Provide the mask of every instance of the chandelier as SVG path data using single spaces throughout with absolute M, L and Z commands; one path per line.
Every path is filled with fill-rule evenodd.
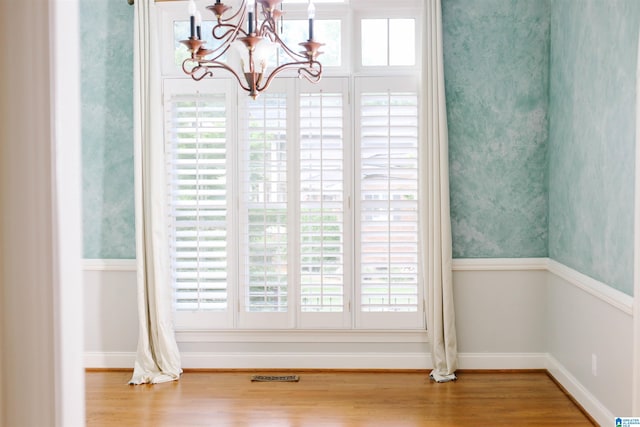
M 254 99 L 269 87 L 275 76 L 286 70 L 297 70 L 298 76 L 316 84 L 322 76 L 322 65 L 316 58 L 322 53 L 317 50 L 324 45 L 315 41 L 313 32 L 314 28 L 315 8 L 313 0 L 309 0 L 308 13 L 308 40 L 299 43 L 303 50 L 296 52 L 285 44 L 278 31 L 277 21 L 283 16 L 282 9 L 277 8 L 283 0 L 243 0 L 238 10 L 233 12 L 231 7 L 218 0 L 214 4 L 207 7 L 215 16 L 217 20 L 212 30 L 212 37 L 221 43 L 214 48 L 207 49 L 201 35 L 202 18 L 193 0 L 189 0 L 190 28 L 190 39 L 180 41 L 189 49 L 190 55 L 182 64 L 183 71 L 197 82 L 208 76 L 212 77 L 216 69 L 226 70 L 236 78 L 240 86 Z M 269 70 L 269 63 L 279 49 L 283 54 L 278 56 L 286 60 L 282 63 L 277 63 Z M 222 58 L 226 53 L 226 61 Z

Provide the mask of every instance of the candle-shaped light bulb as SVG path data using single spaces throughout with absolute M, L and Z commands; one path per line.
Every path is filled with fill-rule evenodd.
M 200 41 L 202 39 L 201 35 L 202 17 L 200 11 L 196 11 L 195 18 L 196 29 L 197 37 Z
M 307 8 L 308 13 L 309 29 L 309 39 L 310 41 L 314 39 L 313 29 L 314 23 L 313 23 L 315 16 L 316 11 L 315 6 L 313 0 L 309 0 L 308 9 Z
M 196 34 L 195 27 L 195 17 L 197 9 L 194 1 L 190 0 L 188 5 L 188 9 L 190 17 L 190 37 L 191 39 L 195 39 Z
M 251 34 L 254 32 L 254 17 L 255 1 L 253 0 L 248 0 L 247 4 L 248 16 L 248 33 Z
M 315 18 L 316 8 L 313 0 L 309 0 L 307 11 L 308 13 L 308 17 L 309 19 L 313 19 Z

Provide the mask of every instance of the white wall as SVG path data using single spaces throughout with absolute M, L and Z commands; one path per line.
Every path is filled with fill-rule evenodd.
M 85 351 L 92 353 L 134 353 L 137 346 L 138 332 L 136 279 L 135 262 L 129 261 L 109 261 L 94 263 L 85 261 L 84 282 L 84 318 L 85 328 L 84 333 Z
M 501 266 L 493 266 L 495 270 L 477 271 L 462 262 L 456 262 L 458 269 L 454 274 L 454 291 L 459 349 L 460 353 L 541 353 L 546 351 L 544 306 L 546 297 L 546 288 L 545 284 L 547 272 L 540 270 L 527 270 L 522 266 L 505 264 Z

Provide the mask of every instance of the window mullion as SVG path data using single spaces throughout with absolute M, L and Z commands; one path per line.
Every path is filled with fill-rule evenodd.
M 392 144 L 391 135 L 391 105 L 392 101 L 391 96 L 391 92 L 387 89 L 387 172 L 387 212 L 388 216 L 387 221 L 387 280 L 388 284 L 387 291 L 389 304 L 392 304 L 391 300 L 392 296 L 392 262 L 391 258 L 392 250 L 392 235 L 391 231 L 392 225 L 392 193 L 391 189 L 392 185 L 392 169 L 391 165 L 392 153 L 391 148 Z
M 300 201 L 300 186 L 299 173 L 300 152 L 298 143 L 300 134 L 299 111 L 300 107 L 299 98 L 299 81 L 294 80 L 292 84 L 287 85 L 287 121 L 288 175 L 288 227 L 289 231 L 288 240 L 289 249 L 288 300 L 290 326 L 297 327 L 300 321 L 300 258 L 300 211 L 299 207 Z
M 229 294 L 233 328 L 237 328 L 240 320 L 241 299 L 243 295 L 241 287 L 243 282 L 241 278 L 241 242 L 243 237 L 239 231 L 241 226 L 240 218 L 241 210 L 241 193 L 242 183 L 239 161 L 241 154 L 240 144 L 236 143 L 240 140 L 240 115 L 238 110 L 239 100 L 239 93 L 235 86 L 233 81 L 227 79 L 225 87 L 227 95 L 227 110 L 230 117 L 228 129 L 229 137 L 226 144 L 227 151 L 230 155 L 227 161 L 230 181 L 227 185 L 231 196 L 227 201 L 227 207 L 232 216 L 228 221 L 232 232 L 230 242 L 230 254 L 232 254 L 231 269 L 233 276 L 230 276 Z

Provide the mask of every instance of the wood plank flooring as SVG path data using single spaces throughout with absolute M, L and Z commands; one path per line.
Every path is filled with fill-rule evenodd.
M 322 372 L 312 371 L 260 372 L 260 374 L 299 374 L 300 382 L 250 382 L 251 372 L 186 372 L 179 381 L 156 385 L 128 386 L 130 372 L 86 372 L 86 397 L 87 425 L 91 427 L 138 426 L 169 427 L 212 426 L 300 427 L 315 426 L 339 427 L 354 426 L 410 427 L 421 426 L 590 426 L 594 425 L 545 372 L 461 372 L 457 382 L 436 384 L 428 380 L 426 372 Z

